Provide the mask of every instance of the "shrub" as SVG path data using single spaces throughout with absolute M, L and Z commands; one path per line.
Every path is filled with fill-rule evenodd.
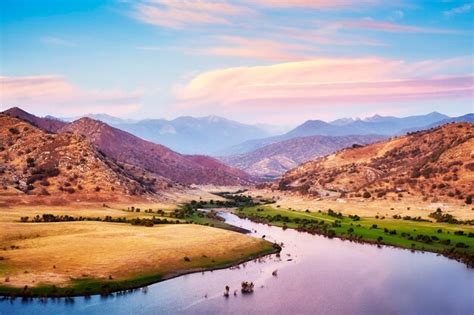
M 459 242 L 457 243 L 456 244 L 456 248 L 467 248 L 470 247 L 462 242 Z
M 9 132 L 12 134 L 17 135 L 21 132 L 16 128 L 12 128 L 14 127 L 10 128 L 9 127 Z
M 371 197 L 371 194 L 367 191 L 366 190 L 363 194 L 363 198 L 367 198 L 366 199 Z
M 472 204 L 472 195 L 470 195 L 466 197 L 465 203 L 468 204 Z

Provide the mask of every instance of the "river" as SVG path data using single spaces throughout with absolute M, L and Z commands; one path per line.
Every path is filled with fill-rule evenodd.
M 329 239 L 319 236 L 255 223 L 228 213 L 221 213 L 226 222 L 253 231 L 250 235 L 284 243 L 280 257 L 273 255 L 231 268 L 185 275 L 149 286 L 146 290 L 138 290 L 130 294 L 107 297 L 94 296 L 88 299 L 81 297 L 75 298 L 73 303 L 66 303 L 63 299 L 22 302 L 20 298 L 13 301 L 0 301 L 0 314 L 165 314 L 176 313 L 199 314 L 376 314 L 474 314 L 474 270 L 466 268 L 464 264 L 430 253 L 413 252 L 396 248 L 354 243 L 337 239 Z M 255 285 L 254 294 L 244 295 L 240 293 L 241 281 L 252 281 Z M 227 284 L 230 288 L 230 297 L 226 298 L 222 295 Z

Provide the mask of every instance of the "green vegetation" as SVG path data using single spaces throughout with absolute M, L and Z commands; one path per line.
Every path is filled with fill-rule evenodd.
M 470 267 L 474 267 L 474 227 L 466 225 L 432 222 L 415 218 L 403 218 L 397 219 L 380 217 L 372 218 L 361 218 L 357 216 L 345 216 L 332 210 L 312 212 L 308 210 L 303 212 L 280 209 L 275 209 L 267 205 L 240 208 L 236 214 L 241 217 L 249 218 L 255 221 L 282 227 L 283 229 L 292 228 L 299 231 L 322 235 L 332 238 L 337 237 L 354 241 L 388 245 L 415 250 L 429 251 L 442 254 L 448 257 L 462 261 Z M 436 216 L 441 216 L 439 211 Z

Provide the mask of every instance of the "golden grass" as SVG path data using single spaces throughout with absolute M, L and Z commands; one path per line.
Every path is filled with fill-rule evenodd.
M 114 216 L 135 215 L 118 210 L 99 207 L 84 209 L 50 209 L 42 212 L 38 209 L 0 209 L 0 258 L 0 286 L 33 287 L 43 284 L 53 284 L 67 286 L 72 280 L 93 278 L 106 280 L 110 277 L 115 280 L 129 279 L 137 276 L 150 274 L 167 275 L 199 268 L 207 268 L 227 262 L 237 261 L 261 252 L 272 246 L 267 242 L 238 233 L 204 226 L 187 224 L 177 225 L 156 225 L 152 227 L 133 226 L 129 224 L 98 222 L 19 223 L 20 216 L 46 213 L 91 216 Z M 190 258 L 190 262 L 184 261 L 185 256 Z M 17 245 L 20 249 L 10 249 Z

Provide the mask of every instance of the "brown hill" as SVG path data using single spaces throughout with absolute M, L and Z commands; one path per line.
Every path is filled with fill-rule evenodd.
M 406 136 L 394 138 L 390 140 L 358 148 L 346 149 L 338 153 L 309 162 L 287 172 L 277 184 L 280 190 L 288 190 L 316 196 L 340 196 L 374 198 L 384 198 L 388 195 L 401 197 L 405 194 L 419 196 L 426 200 L 446 200 L 454 198 L 464 200 L 474 192 L 474 124 L 464 123 L 456 123 L 425 131 L 411 133 Z
M 79 135 L 83 135 L 99 148 L 105 154 L 119 162 L 140 167 L 160 176 L 167 178 L 175 182 L 189 185 L 196 184 L 233 185 L 249 184 L 252 178 L 247 174 L 241 171 L 225 165 L 214 159 L 202 156 L 186 156 L 173 151 L 164 146 L 143 140 L 131 134 L 108 125 L 102 122 L 87 118 L 82 118 L 63 127 L 60 132 L 71 132 Z
M 58 120 L 44 117 L 38 117 L 27 112 L 17 107 L 13 107 L 1 113 L 9 116 L 18 118 L 29 122 L 35 126 L 42 129 L 52 133 L 56 133 L 60 129 L 68 123 Z
M 259 149 L 246 153 L 237 155 L 221 157 L 219 159 L 225 163 L 243 170 L 252 175 L 270 178 L 279 176 L 290 169 L 310 160 L 333 153 L 341 149 L 355 145 L 359 145 L 371 143 L 384 139 L 387 137 L 375 135 L 361 135 L 359 136 L 339 136 L 335 137 L 327 136 L 312 136 L 295 138 L 270 144 Z
M 112 196 L 152 195 L 157 190 L 163 189 L 169 186 L 167 181 L 142 170 L 128 171 L 101 153 L 86 138 L 71 134 L 50 134 L 23 120 L 9 116 L 0 114 L 0 195 L 6 196 L 25 195 L 55 195 L 70 199 L 93 200 L 91 199 L 109 200 L 115 198 Z

